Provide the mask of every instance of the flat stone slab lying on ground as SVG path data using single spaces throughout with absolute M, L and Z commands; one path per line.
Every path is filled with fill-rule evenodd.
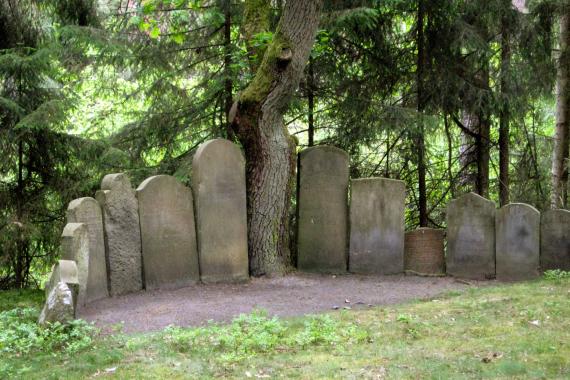
M 496 224 L 496 274 L 498 280 L 509 281 L 526 280 L 535 278 L 539 275 L 540 235 L 540 212 L 530 205 L 521 203 L 512 203 L 503 207 L 497 211 Z
M 89 302 L 109 296 L 107 277 L 107 271 L 105 253 L 105 246 L 102 215 L 100 204 L 93 198 L 85 197 L 73 200 L 68 206 L 67 211 L 67 223 L 83 223 L 87 226 L 89 237 L 89 273 L 87 287 L 86 301 Z
M 350 225 L 349 271 L 353 273 L 374 274 L 395 274 L 404 272 L 404 218 L 405 182 L 397 180 L 382 178 L 351 179 Z
M 83 223 L 68 223 L 64 228 L 61 238 L 61 258 L 64 260 L 70 260 L 76 262 L 78 280 L 79 284 L 77 298 L 75 302 L 80 308 L 87 303 L 87 293 L 90 269 L 89 268 L 89 236 L 87 226 Z
M 296 273 L 285 277 L 271 278 L 253 278 L 250 282 L 239 284 L 202 284 L 176 290 L 162 291 L 140 292 L 115 298 L 102 299 L 87 306 L 79 316 L 93 322 L 110 332 L 117 323 L 124 322 L 124 331 L 128 333 L 160 330 L 171 324 L 182 326 L 193 326 L 206 325 L 210 319 L 217 322 L 228 322 L 241 313 L 250 313 L 255 307 L 267 310 L 268 314 L 287 317 L 326 312 L 334 312 L 333 307 L 358 309 L 372 306 L 397 304 L 411 300 L 430 298 L 446 292 L 468 289 L 470 286 L 450 278 L 432 278 L 400 275 L 384 276 L 342 275 L 328 275 L 301 273 Z M 473 285 L 492 284 L 492 282 L 480 283 L 472 280 Z
M 486 199 L 474 193 L 467 193 L 457 199 L 450 201 L 447 207 L 447 250 L 446 261 L 447 273 L 456 277 L 475 279 L 489 279 L 495 277 L 495 214 L 496 210 L 494 202 Z
M 176 178 L 166 175 L 157 175 L 149 178 L 142 182 L 137 189 L 137 197 L 139 204 L 139 209 L 145 286 L 147 290 L 181 287 L 196 283 L 199 279 L 199 272 L 193 204 L 192 190 L 179 182 Z
M 540 262 L 542 270 L 558 269 L 568 271 L 570 271 L 570 210 L 556 209 L 558 210 L 548 210 L 542 213 L 541 218 L 541 243 Z
M 328 146 L 316 146 L 302 151 L 299 156 L 298 223 L 298 262 L 297 266 L 299 270 L 310 272 L 338 273 L 347 272 L 348 226 L 348 202 L 349 160 L 348 154 L 339 148 Z
M 206 283 L 219 282 L 238 282 L 247 280 L 249 273 L 248 261 L 246 181 L 245 176 L 245 160 L 241 151 L 236 145 L 226 139 L 215 139 L 203 143 L 194 154 L 192 165 L 192 186 L 196 208 L 197 233 L 198 241 L 199 263 L 201 280 Z
M 142 264 L 141 241 L 138 208 L 138 203 L 128 177 L 124 173 L 108 174 L 103 178 L 100 191 L 96 192 L 96 198 L 102 207 L 108 265 L 109 287 L 112 296 L 135 292 L 143 288 L 142 273 Z

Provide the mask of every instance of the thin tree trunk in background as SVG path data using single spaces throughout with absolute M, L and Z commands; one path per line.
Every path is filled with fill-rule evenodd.
M 477 139 L 477 179 L 476 186 L 478 194 L 484 197 L 488 197 L 489 191 L 489 173 L 490 151 L 490 124 L 489 99 L 485 97 L 486 98 L 480 111 L 479 123 L 479 135 Z M 487 63 L 483 69 L 482 76 L 484 90 L 489 90 L 489 67 Z
M 310 57 L 308 67 L 308 81 L 307 85 L 308 97 L 308 146 L 314 146 L 314 63 L 312 57 Z
M 418 51 L 417 62 L 417 94 L 418 130 L 416 131 L 414 140 L 416 145 L 418 162 L 417 166 L 418 174 L 418 190 L 419 194 L 418 198 L 419 208 L 419 223 L 420 227 L 428 227 L 426 176 L 425 151 L 425 142 L 423 116 L 423 112 L 425 107 L 424 79 L 424 71 L 427 59 L 426 57 L 424 31 L 425 9 L 425 5 L 424 0 L 419 0 L 417 12 L 417 47 Z
M 15 253 L 15 287 L 20 289 L 24 287 L 24 263 L 25 245 L 23 233 L 23 193 L 24 189 L 23 176 L 23 142 L 21 139 L 18 143 L 18 171 L 17 192 L 16 213 L 18 233 L 17 236 L 18 241 L 17 244 L 17 250 Z
M 446 113 L 444 116 L 444 124 L 447 143 L 448 147 L 447 164 L 447 170 L 448 178 L 450 189 L 450 191 L 452 198 L 455 198 L 455 179 L 452 173 L 452 161 L 453 149 L 451 133 L 450 132 L 448 116 Z
M 570 113 L 570 16 L 570 12 L 566 11 L 561 17 L 560 22 L 560 57 L 558 61 L 556 93 L 556 126 L 554 138 L 554 144 L 551 174 L 552 178 L 551 208 L 563 208 L 566 206 L 568 173 L 569 135 Z
M 499 192 L 500 207 L 509 203 L 509 138 L 510 130 L 509 125 L 510 119 L 508 98 L 510 94 L 508 81 L 510 80 L 509 75 L 511 55 L 510 42 L 510 38 L 506 16 L 503 16 L 502 22 L 501 45 L 501 99 L 501 108 L 499 118 Z M 507 5 L 511 6 L 510 0 L 507 0 Z
M 224 25 L 224 72 L 225 78 L 224 82 L 225 102 L 224 106 L 226 118 L 226 129 L 227 137 L 231 139 L 233 134 L 229 117 L 230 112 L 233 102 L 233 86 L 231 68 L 232 63 L 231 36 L 231 0 L 225 0 L 224 9 L 225 20 Z
M 262 61 L 253 80 L 241 94 L 232 108 L 231 117 L 234 128 L 244 148 L 246 159 L 248 207 L 248 236 L 250 272 L 254 276 L 283 273 L 291 264 L 289 244 L 289 213 L 296 156 L 294 141 L 290 136 L 284 123 L 283 116 L 289 106 L 291 97 L 297 88 L 304 71 L 316 35 L 323 1 L 288 0 L 284 6 L 283 12 L 272 41 L 266 50 Z M 246 31 L 254 29 L 246 26 Z

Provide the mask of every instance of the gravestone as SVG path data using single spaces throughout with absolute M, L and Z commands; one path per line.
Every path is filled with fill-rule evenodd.
M 529 205 L 521 203 L 513 203 L 505 206 L 497 211 L 496 224 L 496 271 L 498 280 L 525 280 L 534 278 L 538 276 L 540 248 L 540 212 L 533 207 Z
M 560 269 L 561 270 L 570 271 L 570 210 L 557 209 L 555 210 L 549 210 L 541 214 L 541 239 L 540 262 L 542 270 Z
M 349 270 L 354 273 L 377 274 L 395 274 L 404 272 L 404 215 L 405 185 L 403 181 L 380 178 L 367 178 L 351 180 L 350 227 Z
M 190 189 L 179 182 L 174 177 L 166 175 L 157 175 L 149 178 L 142 182 L 136 191 L 139 204 L 139 210 L 143 257 L 145 286 L 147 290 L 162 288 L 170 288 L 181 287 L 196 283 L 199 279 L 199 273 L 192 193 Z
M 216 139 L 205 142 L 201 145 L 194 156 L 192 164 L 192 180 L 196 211 L 199 263 L 201 280 L 206 283 L 217 282 L 237 282 L 247 280 L 248 274 L 247 216 L 245 170 L 245 160 L 239 148 L 230 141 L 222 139 Z
M 474 193 L 467 193 L 457 199 L 450 201 L 447 208 L 447 252 L 446 261 L 447 273 L 453 276 L 474 279 L 490 279 L 495 277 L 495 203 Z
M 90 302 L 110 296 L 108 290 L 107 270 L 105 252 L 105 246 L 102 215 L 100 204 L 93 198 L 85 197 L 71 201 L 67 209 L 67 223 L 84 223 L 87 227 L 89 238 L 89 273 L 87 285 L 87 290 L 86 301 Z
M 335 147 L 327 146 L 318 146 L 303 150 L 299 156 L 298 223 L 298 268 L 303 271 L 333 273 L 345 272 L 347 268 L 347 243 L 348 217 L 347 196 L 349 176 L 349 159 L 347 153 Z
M 59 282 L 64 282 L 71 290 L 75 297 L 78 291 L 79 283 L 78 269 L 75 261 L 71 260 L 58 260 L 56 264 L 53 265 L 49 280 L 45 288 L 45 294 L 47 299 L 48 295 Z
M 407 274 L 428 275 L 438 275 L 445 274 L 444 239 L 444 230 L 422 227 L 405 233 L 405 244 L 404 267 Z
M 109 284 L 110 295 L 115 296 L 138 291 L 143 288 L 141 242 L 138 209 L 138 203 L 128 177 L 122 173 L 106 175 L 102 181 L 101 190 L 96 192 L 96 198 L 102 209 L 105 237 L 105 243 L 107 255 Z
M 78 289 L 80 282 L 78 276 L 78 269 L 75 261 L 69 260 L 59 260 L 53 267 L 48 281 L 45 288 L 46 299 L 38 320 L 39 325 L 43 325 L 48 322 L 52 323 L 54 322 L 67 323 L 75 318 Z
M 61 257 L 65 260 L 71 260 L 75 262 L 77 266 L 77 273 L 79 284 L 76 304 L 81 307 L 85 305 L 87 301 L 87 294 L 90 272 L 89 261 L 90 263 L 89 238 L 89 233 L 86 225 L 82 223 L 68 223 L 64 228 L 61 238 L 61 248 L 62 252 Z

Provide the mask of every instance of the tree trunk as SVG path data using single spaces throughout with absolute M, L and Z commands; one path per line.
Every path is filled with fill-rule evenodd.
M 560 57 L 558 61 L 556 99 L 556 127 L 554 139 L 554 146 L 552 164 L 552 181 L 551 208 L 564 208 L 567 196 L 568 166 L 569 142 L 570 106 L 570 12 L 566 11 L 561 17 L 560 22 Z
M 231 0 L 224 0 L 224 15 L 225 19 L 224 26 L 224 77 L 225 75 L 224 84 L 224 107 L 226 119 L 225 121 L 226 127 L 226 133 L 228 138 L 232 139 L 232 132 L 229 117 L 230 112 L 233 102 L 232 92 L 233 86 L 231 70 L 232 61 L 231 52 Z
M 244 148 L 246 159 L 248 204 L 248 238 L 251 275 L 280 274 L 290 265 L 289 234 L 289 211 L 292 188 L 292 175 L 295 169 L 295 157 L 294 144 L 284 124 L 283 116 L 289 106 L 290 100 L 300 81 L 315 38 L 323 1 L 288 0 L 285 4 L 283 12 L 272 41 L 267 50 L 252 82 L 240 95 L 238 101 L 234 105 L 233 125 Z
M 307 98 L 308 96 L 308 146 L 310 147 L 314 145 L 314 66 L 313 59 L 309 58 L 307 89 L 308 93 Z
M 500 207 L 509 203 L 509 127 L 509 121 L 510 117 L 509 110 L 509 100 L 510 92 L 508 86 L 511 55 L 510 44 L 510 38 L 506 16 L 503 16 L 502 22 L 501 45 L 501 104 L 501 108 L 499 118 L 499 192 Z M 510 9 L 511 4 L 510 0 L 506 2 Z
M 425 108 L 425 94 L 424 87 L 425 75 L 424 73 L 427 60 L 425 46 L 424 29 L 425 13 L 426 13 L 424 0 L 419 0 L 417 12 L 417 47 L 418 51 L 417 60 L 417 97 L 418 125 L 414 140 L 416 145 L 418 162 L 417 166 L 418 174 L 418 190 L 419 194 L 418 198 L 419 208 L 419 223 L 420 227 L 427 227 L 428 223 L 427 201 L 426 178 L 425 149 L 425 142 L 423 118 L 423 112 Z

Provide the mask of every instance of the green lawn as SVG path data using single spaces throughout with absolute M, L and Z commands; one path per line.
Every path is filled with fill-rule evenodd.
M 161 332 L 128 336 L 118 333 L 112 336 L 89 338 L 82 335 L 90 330 L 82 325 L 46 350 L 42 341 L 25 353 L 18 352 L 20 343 L 7 344 L 7 330 L 23 327 L 5 323 L 0 335 L 0 378 L 52 379 L 99 377 L 164 379 L 181 378 L 321 378 L 383 378 L 402 379 L 495 378 L 512 379 L 523 378 L 570 379 L 570 279 L 544 280 L 533 282 L 472 289 L 464 293 L 450 293 L 432 300 L 358 311 L 344 311 L 292 319 L 267 318 L 261 311 L 236 319 L 232 324 L 195 329 L 169 328 Z M 16 292 L 2 292 L 0 296 L 0 310 L 7 310 L 8 303 L 21 307 L 38 304 L 38 293 L 26 292 L 20 298 Z M 79 340 L 82 344 L 68 346 L 72 340 Z

